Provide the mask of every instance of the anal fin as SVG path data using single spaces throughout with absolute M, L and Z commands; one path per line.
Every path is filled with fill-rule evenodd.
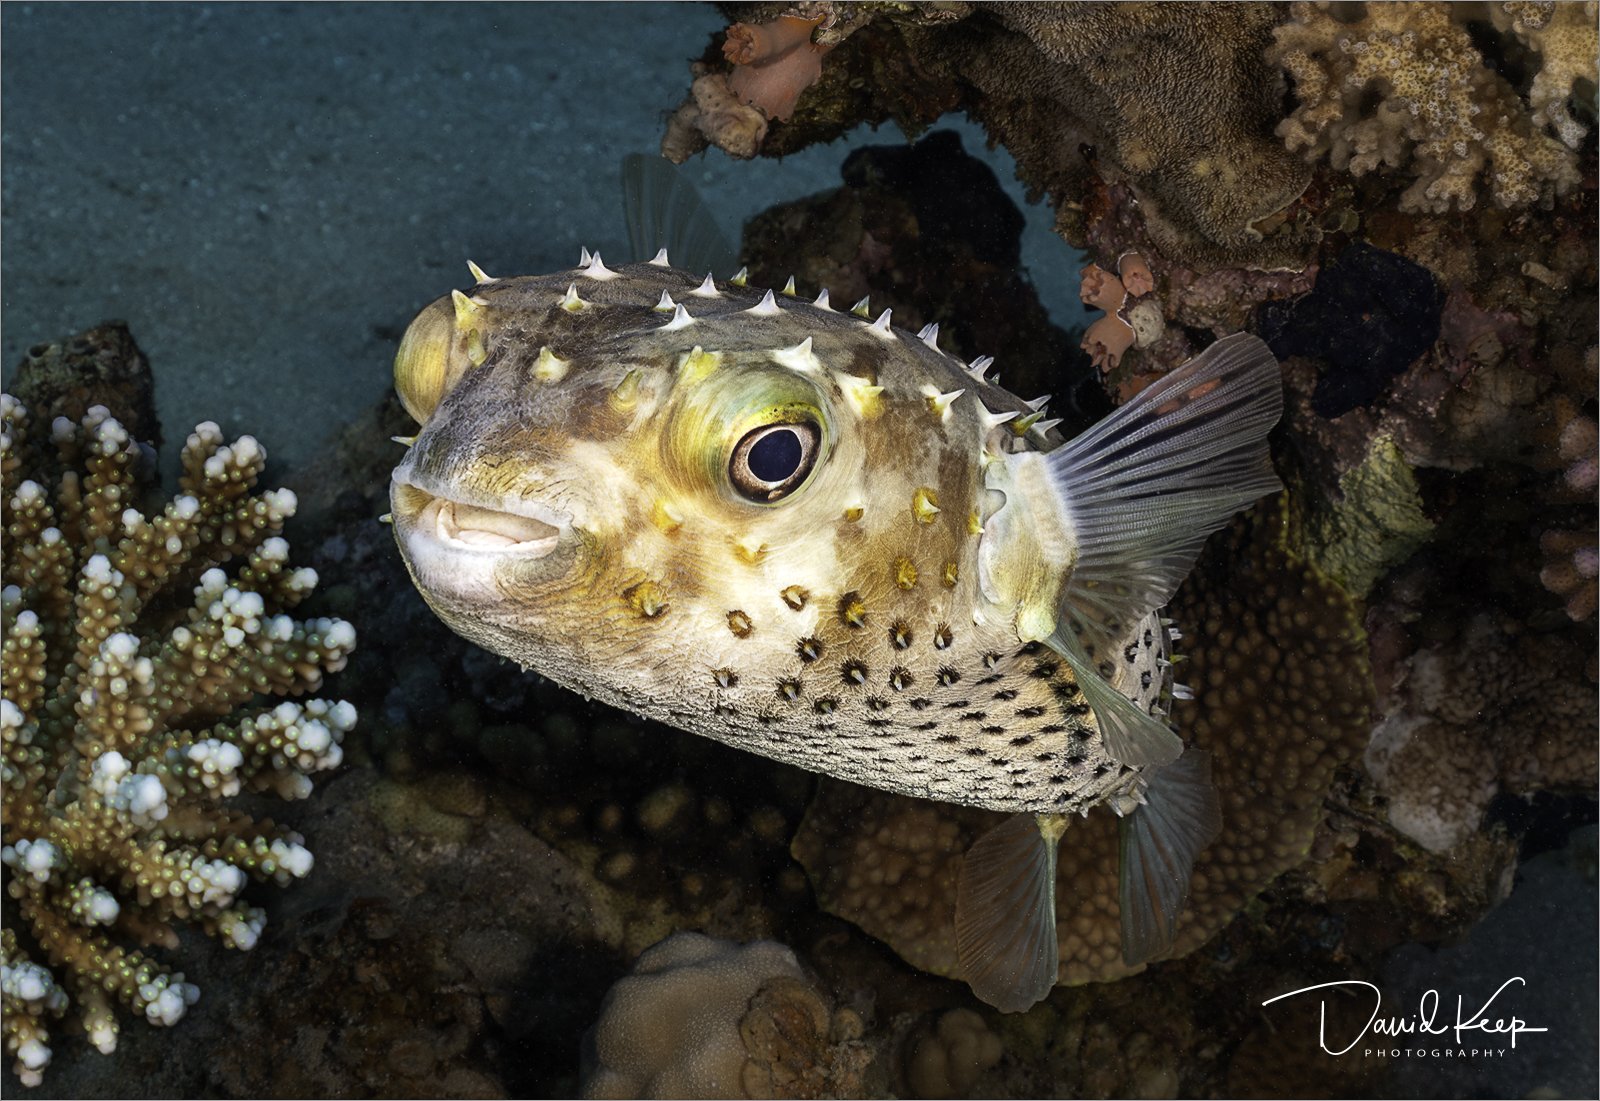
M 1210 779 L 1209 754 L 1190 748 L 1169 765 L 1144 770 L 1146 803 L 1120 821 L 1120 888 L 1121 938 L 1124 961 L 1132 967 L 1162 956 L 1172 949 L 1178 916 L 1186 897 L 1196 858 L 1221 830 L 1220 801 Z
M 1023 1012 L 1046 997 L 1057 981 L 1059 962 L 1055 907 L 1057 843 L 1068 821 L 1060 816 L 1015 814 L 981 837 L 965 855 L 959 876 L 956 911 L 957 954 L 962 976 L 980 999 L 1004 1012 Z

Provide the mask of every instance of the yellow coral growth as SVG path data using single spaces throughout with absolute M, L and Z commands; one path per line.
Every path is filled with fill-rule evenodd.
M 310 773 L 336 766 L 356 714 L 348 703 L 314 700 L 243 712 L 234 710 L 256 696 L 296 696 L 320 688 L 324 673 L 342 668 L 356 638 L 349 624 L 337 619 L 294 620 L 288 614 L 317 584 L 314 570 L 289 568 L 287 543 L 278 535 L 297 503 L 288 490 L 253 493 L 266 456 L 251 436 L 225 446 L 216 424 L 199 425 L 183 449 L 181 493 L 157 513 L 139 510 L 139 447 L 102 405 L 91 408 L 80 424 L 58 417 L 45 439 L 35 439 L 24 407 L 0 394 L 0 470 L 6 511 L 3 556 L 3 817 L 6 888 L 20 919 L 0 943 L 4 1041 L 24 1084 L 36 1085 L 50 1057 L 47 1023 L 73 1003 L 90 1041 L 104 1053 L 116 1047 L 115 1002 L 158 1025 L 173 1024 L 198 995 L 197 987 L 127 942 L 176 948 L 175 921 L 191 921 L 233 948 L 249 949 L 259 937 L 265 913 L 238 897 L 250 877 L 284 884 L 310 872 L 311 856 L 296 833 L 222 805 L 242 788 L 301 799 L 311 791 Z M 62 471 L 50 490 L 44 471 L 51 464 Z M 242 559 L 231 578 L 218 567 Z
M 1358 176 L 1382 167 L 1410 169 L 1418 179 L 1400 198 L 1401 210 L 1440 213 L 1473 208 L 1482 176 L 1501 207 L 1524 207 L 1574 187 L 1580 177 L 1568 146 L 1582 138 L 1582 128 L 1566 113 L 1566 100 L 1578 76 L 1593 78 L 1596 44 L 1593 5 L 1562 5 L 1590 11 L 1557 15 L 1536 28 L 1537 15 L 1497 12 L 1497 18 L 1527 40 L 1544 43 L 1544 66 L 1525 104 L 1509 83 L 1486 65 L 1465 26 L 1469 6 L 1434 3 L 1375 3 L 1343 6 L 1298 2 L 1291 5 L 1291 20 L 1276 29 L 1269 55 L 1292 75 L 1300 105 L 1277 129 L 1290 150 L 1303 149 L 1311 159 L 1327 156 L 1334 166 Z

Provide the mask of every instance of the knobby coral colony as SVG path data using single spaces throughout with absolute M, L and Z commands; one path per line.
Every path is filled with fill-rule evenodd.
M 12 396 L 1 394 L 0 466 L 6 510 L 3 564 L 3 858 L 9 898 L 0 952 L 4 1040 L 22 1082 L 36 1086 L 51 1055 L 47 1028 L 73 1002 L 90 1043 L 107 1054 L 117 1046 L 116 1002 L 156 1025 L 173 1024 L 198 997 L 198 987 L 127 942 L 176 948 L 175 921 L 189 920 L 233 948 L 250 949 L 261 935 L 265 912 L 239 897 L 249 878 L 285 884 L 308 873 L 313 859 L 296 833 L 223 804 L 242 789 L 301 799 L 311 791 L 309 774 L 339 765 L 342 739 L 356 719 L 351 704 L 318 699 L 236 711 L 257 696 L 296 696 L 320 688 L 324 673 L 341 669 L 356 639 L 351 625 L 338 619 L 293 620 L 287 613 L 313 591 L 316 571 L 290 568 L 281 528 L 297 506 L 288 490 L 253 493 L 266 456 L 249 435 L 226 446 L 216 424 L 200 424 L 182 449 L 181 492 L 158 511 L 139 510 L 141 448 L 103 406 L 92 407 L 80 423 L 57 417 L 46 435 Z M 52 450 L 61 469 L 53 494 L 44 487 Z M 243 558 L 231 578 L 219 566 Z

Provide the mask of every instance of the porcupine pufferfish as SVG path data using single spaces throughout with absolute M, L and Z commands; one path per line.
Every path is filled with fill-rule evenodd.
M 936 325 L 912 335 L 881 314 L 778 294 L 671 268 L 664 249 L 653 261 L 611 269 L 586 251 L 577 269 L 538 277 L 490 278 L 473 265 L 474 288 L 437 299 L 409 325 L 394 363 L 397 392 L 421 428 L 391 479 L 392 520 L 405 562 L 427 603 L 459 634 L 588 697 L 806 769 L 907 795 L 1014 813 L 969 850 L 959 876 L 955 938 L 964 979 L 990 1005 L 1016 1012 L 1044 998 L 1057 980 L 1056 847 L 1071 818 L 1103 803 L 1122 817 L 1120 900 L 1124 956 L 1136 963 L 1168 949 L 1196 856 L 1221 826 L 1206 756 L 1186 749 L 1166 718 L 1172 695 L 1168 624 L 1158 616 L 1209 535 L 1245 505 L 1278 488 L 1264 439 L 1282 412 L 1280 369 L 1262 341 L 1244 333 L 1222 339 L 1069 442 L 1041 409 L 987 380 L 988 358 L 965 365 L 939 348 Z

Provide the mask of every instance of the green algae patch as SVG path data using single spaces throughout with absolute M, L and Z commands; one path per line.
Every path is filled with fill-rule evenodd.
M 1436 525 L 1423 513 L 1422 501 L 1413 472 L 1391 437 L 1381 434 L 1374 439 L 1364 460 L 1340 479 L 1341 498 L 1306 518 L 1306 550 L 1315 566 L 1357 598 L 1364 598 L 1379 578 L 1412 555 L 1429 540 Z

